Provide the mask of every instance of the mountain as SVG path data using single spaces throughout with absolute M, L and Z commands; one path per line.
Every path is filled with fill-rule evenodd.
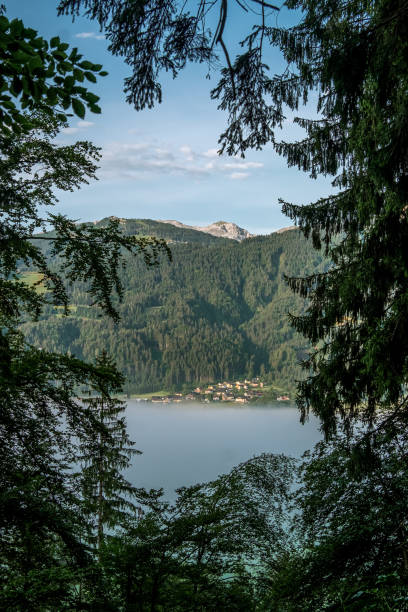
M 294 388 L 295 382 L 302 374 L 298 362 L 305 357 L 309 348 L 304 338 L 297 334 L 289 324 L 288 312 L 301 313 L 305 306 L 304 301 L 290 291 L 284 280 L 283 275 L 299 276 L 325 270 L 327 263 L 298 230 L 256 237 L 240 242 L 211 235 L 196 230 L 150 220 L 122 220 L 123 232 L 141 234 L 154 233 L 170 241 L 173 258 L 172 264 L 164 258 L 159 267 L 147 268 L 141 258 L 132 259 L 122 273 L 125 286 L 124 300 L 118 307 L 121 317 L 119 325 L 101 316 L 79 283 L 75 283 L 71 290 L 72 308 L 70 317 L 62 317 L 59 310 L 49 306 L 39 322 L 26 322 L 23 327 L 29 342 L 54 351 L 68 351 L 91 362 L 102 349 L 107 349 L 128 379 L 126 392 L 144 392 L 178 388 L 196 383 L 259 375 L 289 390 Z M 44 242 L 44 250 L 49 249 L 49 242 Z
M 212 244 L 219 243 L 219 236 L 216 236 L 211 233 L 202 231 L 192 226 L 185 225 L 176 221 L 160 221 L 148 219 L 129 219 L 119 218 L 120 223 L 126 235 L 153 235 L 159 238 L 163 238 L 171 242 L 182 242 L 206 244 Z M 110 218 L 116 218 L 118 217 L 109 217 L 93 223 L 103 225 L 107 223 Z M 223 239 L 227 240 L 227 236 Z
M 221 237 L 239 241 L 241 241 L 245 239 L 254 237 L 254 234 L 252 234 L 246 230 L 231 222 L 219 221 L 203 227 L 201 226 L 190 226 L 174 220 L 165 220 L 160 222 L 173 225 L 179 228 L 191 229 L 212 235 L 217 237 Z

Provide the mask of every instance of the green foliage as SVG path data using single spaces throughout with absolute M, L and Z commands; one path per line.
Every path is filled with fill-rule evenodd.
M 77 48 L 69 49 L 69 45 L 63 42 L 56 35 L 49 43 L 39 35 L 34 29 L 25 27 L 22 21 L 17 19 L 10 20 L 0 11 L 0 60 L 2 67 L 0 78 L 0 131 L 6 134 L 11 130 L 16 133 L 23 133 L 30 125 L 30 116 L 26 113 L 41 110 L 51 116 L 57 113 L 59 120 L 66 121 L 70 107 L 80 119 L 84 119 L 86 107 L 93 113 L 100 113 L 101 109 L 97 104 L 99 98 L 83 86 L 84 77 L 96 83 L 96 75 L 105 76 L 101 66 L 84 60 Z
M 10 333 L 1 335 L 0 418 L 0 442 L 2 450 L 0 461 L 0 534 L 1 540 L 0 561 L 2 569 L 2 589 L 0 593 L 0 607 L 4 609 L 27 609 L 44 606 L 63 606 L 72 600 L 73 595 L 67 579 L 70 575 L 74 581 L 89 565 L 92 561 L 82 543 L 82 536 L 86 527 L 86 518 L 76 492 L 70 468 L 75 454 L 74 440 L 77 435 L 85 435 L 94 425 L 88 414 L 75 399 L 74 392 L 76 386 L 100 376 L 98 371 L 73 358 L 51 354 L 26 347 L 21 336 Z M 61 414 L 64 418 L 64 427 L 61 426 Z
M 68 308 L 67 283 L 86 280 L 91 298 L 113 317 L 118 316 L 109 293 L 117 291 L 116 301 L 121 300 L 122 287 L 118 274 L 123 251 L 142 255 L 148 265 L 154 265 L 160 251 L 170 253 L 163 241 L 145 238 L 124 237 L 115 221 L 102 228 L 82 228 L 61 215 L 47 214 L 47 208 L 56 202 L 54 190 L 68 191 L 79 187 L 95 175 L 99 151 L 87 141 L 64 147 L 55 143 L 59 129 L 66 126 L 66 115 L 59 112 L 58 103 L 67 110 L 77 94 L 92 111 L 97 98 L 76 87 L 75 82 L 81 75 L 78 66 L 92 72 L 99 72 L 102 67 L 81 63 L 75 50 L 67 58 L 65 45 L 56 38 L 49 45 L 21 23 L 0 17 L 1 85 L 4 99 L 0 101 L 0 422 L 0 524 L 1 608 L 13 610 L 78 609 L 81 597 L 75 585 L 94 586 L 98 571 L 85 542 L 88 529 L 88 515 L 76 488 L 72 467 L 77 453 L 76 440 L 91 440 L 96 423 L 91 410 L 76 398 L 78 388 L 89 386 L 97 388 L 119 387 L 122 378 L 116 371 L 102 366 L 93 366 L 68 355 L 57 354 L 30 346 L 19 329 L 23 321 L 40 317 L 43 309 L 53 304 Z M 38 244 L 38 231 L 52 226 L 54 233 L 46 239 L 61 265 L 59 272 L 50 268 Z M 30 269 L 28 284 L 20 276 L 23 267 Z M 23 87 L 19 93 L 17 83 L 21 71 Z M 8 91 L 17 100 L 6 99 Z M 67 76 L 75 68 L 76 78 Z M 54 98 L 51 90 L 59 85 Z
M 282 560 L 281 567 L 273 581 L 270 595 L 272 608 L 286 610 L 325 609 L 370 610 L 405 610 L 408 595 L 407 572 L 407 527 L 406 514 L 408 473 L 406 467 L 407 436 L 404 427 L 378 435 L 372 444 L 369 432 L 361 432 L 355 438 L 337 437 L 329 443 L 320 442 L 311 454 L 306 456 L 301 469 L 301 486 L 296 493 L 294 505 L 297 512 L 294 525 L 298 548 L 297 553 Z M 360 465 L 356 453 L 365 460 Z
M 105 528 L 111 530 L 124 523 L 128 513 L 136 510 L 131 500 L 136 491 L 121 473 L 130 466 L 131 458 L 141 452 L 136 450 L 126 431 L 125 417 L 120 415 L 124 412 L 126 403 L 112 397 L 113 393 L 122 392 L 121 377 L 113 363 L 104 350 L 94 364 L 103 372 L 114 373 L 116 381 L 112 384 L 108 377 L 102 378 L 92 385 L 89 391 L 98 395 L 82 400 L 94 419 L 94 430 L 79 440 L 76 459 L 81 469 L 77 476 L 82 492 L 87 514 L 91 517 L 94 534 L 90 541 L 96 543 L 96 548 L 99 554 L 104 542 Z
M 161 491 L 141 492 L 140 497 L 146 510 L 143 516 L 129 524 L 124 535 L 111 540 L 105 550 L 101 561 L 109 578 L 112 592 L 118 593 L 117 608 L 145 610 L 173 609 L 178 610 L 256 610 L 256 596 L 266 557 L 277 557 L 290 548 L 290 544 L 282 527 L 293 477 L 294 461 L 283 456 L 262 455 L 234 468 L 230 474 L 224 475 L 211 482 L 180 489 L 175 504 L 171 505 L 161 500 Z
M 263 372 L 272 381 L 294 391 L 296 381 L 302 374 L 298 362 L 305 357 L 308 346 L 290 326 L 287 315 L 289 311 L 302 312 L 303 301 L 293 296 L 282 279 L 283 274 L 301 274 L 324 269 L 326 263 L 295 230 L 264 237 L 253 238 L 242 243 L 211 237 L 201 232 L 188 231 L 166 224 L 150 221 L 120 220 L 120 226 L 125 236 L 150 229 L 172 241 L 173 262 L 162 260 L 159 268 L 144 268 L 142 261 L 128 266 L 120 277 L 125 289 L 123 303 L 117 307 L 121 320 L 118 326 L 97 318 L 83 287 L 74 284 L 71 295 L 75 308 L 67 319 L 61 319 L 59 311 L 48 309 L 39 322 L 24 324 L 24 331 L 33 344 L 55 350 L 70 351 L 77 356 L 91 361 L 104 347 L 113 355 L 120 370 L 126 376 L 125 391 L 130 392 L 156 391 L 161 388 L 179 388 L 183 385 L 239 377 L 252 377 Z M 44 242 L 45 254 L 52 256 Z M 105 220 L 94 226 L 99 227 L 106 225 Z
M 94 176 L 99 155 L 98 149 L 86 141 L 67 146 L 58 146 L 53 139 L 64 124 L 59 119 L 38 113 L 30 117 L 30 130 L 16 136 L 9 132 L 0 136 L 0 143 L 3 153 L 0 165 L 0 192 L 2 196 L 1 226 L 0 233 L 2 243 L 0 284 L 2 292 L 1 316 L 19 319 L 25 311 L 37 318 L 42 309 L 50 300 L 66 308 L 68 301 L 66 288 L 64 283 L 92 279 L 88 289 L 95 300 L 110 316 L 117 317 L 110 295 L 113 290 L 121 297 L 123 290 L 117 271 L 121 258 L 122 248 L 133 254 L 142 254 L 147 265 L 155 265 L 159 251 L 170 252 L 163 240 L 146 237 L 122 236 L 117 221 L 111 220 L 105 227 L 79 226 L 62 215 L 51 215 L 39 216 L 38 210 L 40 206 L 52 206 L 56 200 L 53 190 L 57 188 L 65 191 L 77 188 Z M 36 233 L 47 224 L 54 226 L 54 232 L 47 238 L 51 253 L 60 257 L 62 276 L 50 268 L 40 248 L 34 244 L 41 241 Z M 30 266 L 31 271 L 41 274 L 42 284 L 50 293 L 40 296 L 34 289 L 19 281 L 15 272 L 23 266 Z

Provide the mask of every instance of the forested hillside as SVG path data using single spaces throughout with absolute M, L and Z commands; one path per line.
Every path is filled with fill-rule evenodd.
M 171 241 L 172 263 L 163 257 L 159 267 L 147 268 L 141 260 L 133 260 L 123 273 L 125 289 L 124 302 L 118 306 L 122 321 L 117 325 L 104 317 L 93 307 L 84 287 L 77 284 L 72 287 L 72 304 L 70 316 L 64 318 L 59 310 L 50 306 L 38 323 L 24 323 L 24 330 L 29 341 L 48 350 L 68 351 L 81 358 L 92 360 L 105 348 L 127 378 L 126 392 L 144 392 L 181 387 L 187 384 L 261 374 L 271 381 L 288 389 L 293 389 L 295 380 L 302 375 L 298 362 L 305 357 L 309 345 L 289 326 L 288 311 L 300 313 L 304 305 L 301 299 L 293 295 L 282 278 L 284 274 L 295 276 L 308 274 L 324 266 L 321 255 L 296 231 L 257 237 L 239 243 L 202 233 L 148 220 L 122 220 L 124 233 L 154 234 Z

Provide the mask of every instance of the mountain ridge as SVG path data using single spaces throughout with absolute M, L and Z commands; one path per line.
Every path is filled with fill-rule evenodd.
M 161 238 L 165 238 L 169 231 L 168 226 L 183 230 L 183 234 L 170 234 L 166 239 L 171 240 L 189 242 L 203 242 L 204 236 L 207 236 L 212 242 L 215 238 L 240 242 L 244 240 L 267 234 L 254 234 L 232 222 L 222 221 L 217 221 L 206 226 L 197 226 L 185 224 L 177 220 L 161 220 L 129 218 L 125 218 L 114 216 L 110 216 L 99 220 L 95 220 L 89 223 L 94 225 L 103 224 L 109 219 L 115 219 L 119 221 L 126 234 L 133 233 L 137 234 L 144 233 L 151 233 Z M 287 226 L 273 231 L 268 235 L 277 234 L 281 234 L 289 231 L 298 229 L 297 226 Z

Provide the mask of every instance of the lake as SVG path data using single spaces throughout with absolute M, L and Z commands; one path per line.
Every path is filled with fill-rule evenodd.
M 150 488 L 164 488 L 167 499 L 174 499 L 174 488 L 207 481 L 229 471 L 233 466 L 263 452 L 278 453 L 299 457 L 322 437 L 317 419 L 313 416 L 304 426 L 299 423 L 299 413 L 295 406 L 282 405 L 246 406 L 183 403 L 163 404 L 128 400 L 126 414 L 129 435 L 143 455 L 134 457 L 132 466 L 125 475 L 136 486 Z

